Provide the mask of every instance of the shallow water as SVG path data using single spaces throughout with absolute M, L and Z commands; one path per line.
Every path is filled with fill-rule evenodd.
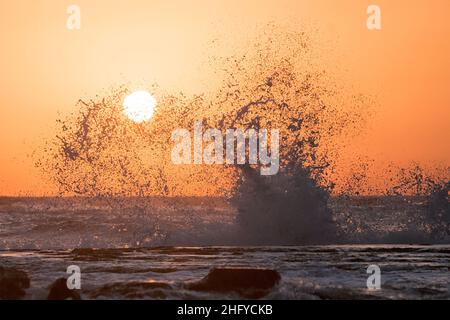
M 187 289 L 186 284 L 203 279 L 213 267 L 269 268 L 279 272 L 282 281 L 263 298 L 270 299 L 450 299 L 450 244 L 444 239 L 431 245 L 409 245 L 431 238 L 426 235 L 426 220 L 420 202 L 377 198 L 335 201 L 332 205 L 336 224 L 340 226 L 344 245 L 250 246 L 243 244 L 234 220 L 234 211 L 221 199 L 154 199 L 144 205 L 145 211 L 136 206 L 136 201 L 127 201 L 125 205 L 113 206 L 98 200 L 78 199 L 60 199 L 0 198 L 0 266 L 17 268 L 26 272 L 31 280 L 31 287 L 27 289 L 25 299 L 45 299 L 49 292 L 48 288 L 56 279 L 67 276 L 67 266 L 76 265 L 81 268 L 81 294 L 83 299 L 222 299 L 243 298 L 236 293 L 201 292 Z M 374 264 L 381 268 L 381 290 L 371 291 L 367 290 L 367 267 Z M 383 244 L 383 239 L 390 239 L 392 244 Z
M 370 246 L 358 245 L 356 246 L 306 246 L 284 247 L 173 247 L 126 249 L 108 249 L 40 250 L 0 251 L 0 265 L 19 268 L 27 272 L 31 279 L 31 288 L 27 290 L 26 299 L 45 299 L 48 292 L 48 286 L 57 278 L 67 276 L 65 272 L 68 265 L 78 265 L 81 269 L 82 299 L 223 299 L 242 298 L 235 294 L 226 294 L 199 292 L 185 289 L 183 284 L 202 279 L 212 267 L 225 267 L 268 268 L 276 270 L 281 274 L 281 282 L 264 298 L 271 299 L 420 299 L 450 299 L 449 287 L 450 246 L 402 246 L 382 245 Z M 366 268 L 372 264 L 377 264 L 381 269 L 381 290 L 369 291 L 366 286 L 367 277 Z

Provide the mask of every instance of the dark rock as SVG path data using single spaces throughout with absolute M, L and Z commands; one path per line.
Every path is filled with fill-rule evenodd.
M 81 300 L 81 296 L 77 290 L 70 290 L 67 286 L 67 279 L 65 278 L 59 278 L 50 286 L 50 290 L 48 295 L 47 300 L 65 300 L 71 298 L 69 299 L 76 300 Z
M 8 267 L 0 267 L 0 299 L 13 300 L 22 298 L 25 294 L 25 289 L 30 288 L 30 280 L 27 274 L 23 271 Z
M 261 298 L 268 294 L 273 287 L 278 284 L 281 278 L 278 272 L 274 270 L 264 269 L 236 268 L 213 268 L 208 275 L 198 282 L 188 284 L 184 285 L 187 289 L 199 291 L 218 292 L 224 293 L 229 292 L 235 292 L 245 298 L 254 299 Z

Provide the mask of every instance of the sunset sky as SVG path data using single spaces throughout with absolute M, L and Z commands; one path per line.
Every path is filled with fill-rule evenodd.
M 329 47 L 331 43 L 337 66 L 359 91 L 375 97 L 376 113 L 368 132 L 355 141 L 355 150 L 374 159 L 400 161 L 418 160 L 450 162 L 450 4 L 449 0 L 369 0 L 283 0 L 277 1 L 255 0 L 194 1 L 116 0 L 15 0 L 2 0 L 0 7 L 0 195 L 39 194 L 45 191 L 40 176 L 33 167 L 32 153 L 45 138 L 53 135 L 56 119 L 75 110 L 77 99 L 93 97 L 109 88 L 125 84 L 132 89 L 156 82 L 164 90 L 190 94 L 201 93 L 215 77 L 204 65 L 210 42 L 219 36 L 226 44 L 241 39 L 239 35 L 251 35 L 258 26 L 270 22 L 298 26 L 306 24 L 315 26 Z M 367 8 L 371 4 L 379 5 L 382 11 L 382 31 L 371 31 L 366 28 Z M 67 7 L 76 3 L 81 9 L 81 30 L 66 29 Z

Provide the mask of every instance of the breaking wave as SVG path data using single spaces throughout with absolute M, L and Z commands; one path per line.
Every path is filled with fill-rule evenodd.
M 331 196 L 335 182 L 335 157 L 346 144 L 363 129 L 370 116 L 371 99 L 357 93 L 336 79 L 337 75 L 323 67 L 319 57 L 324 54 L 311 45 L 311 35 L 306 32 L 289 32 L 270 25 L 269 32 L 264 32 L 249 45 L 246 54 L 229 57 L 213 57 L 209 62 L 224 75 L 220 87 L 193 97 L 164 91 L 155 85 L 148 88 L 158 99 L 158 108 L 150 122 L 135 124 L 122 113 L 122 100 L 129 92 L 125 86 L 89 101 L 79 100 L 77 112 L 58 122 L 59 132 L 46 145 L 43 155 L 36 164 L 57 188 L 61 197 L 76 196 L 86 206 L 91 202 L 102 205 L 101 211 L 110 213 L 110 217 L 102 214 L 99 223 L 107 226 L 105 232 L 124 230 L 120 238 L 98 234 L 112 243 L 91 237 L 87 243 L 105 246 L 146 246 L 162 244 L 182 245 L 195 244 L 241 244 L 274 245 L 377 241 L 398 233 L 393 231 L 384 238 L 378 234 L 374 241 L 372 230 L 354 213 L 361 207 L 351 208 L 352 199 L 339 202 Z M 276 176 L 266 177 L 260 175 L 258 165 L 174 165 L 170 159 L 171 133 L 176 128 L 192 128 L 196 120 L 201 120 L 205 128 L 218 128 L 224 133 L 229 128 L 252 129 L 278 129 L 280 133 L 280 171 Z M 448 182 L 429 193 L 427 226 L 436 229 L 428 230 L 423 225 L 416 229 L 422 236 L 424 230 L 436 237 L 448 236 L 448 226 L 443 223 L 448 217 Z M 63 226 L 78 233 L 81 227 L 73 222 Z M 194 203 L 185 204 L 189 197 L 197 197 Z M 361 210 L 374 210 L 366 202 Z M 84 238 L 74 246 L 84 246 Z M 97 234 L 99 226 L 91 226 Z M 410 203 L 406 201 L 401 203 L 407 208 Z M 128 223 L 120 221 L 128 216 Z M 416 220 L 408 226 L 418 225 Z

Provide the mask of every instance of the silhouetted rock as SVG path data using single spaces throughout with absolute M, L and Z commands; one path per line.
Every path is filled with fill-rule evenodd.
M 218 292 L 235 292 L 246 298 L 255 299 L 260 298 L 268 294 L 273 287 L 278 284 L 281 278 L 278 272 L 274 270 L 264 269 L 234 268 L 213 268 L 206 277 L 199 281 L 194 283 L 186 284 L 187 289 L 199 291 Z
M 76 300 L 81 300 L 80 294 L 79 294 L 77 290 L 72 290 L 68 289 L 67 284 L 67 279 L 65 278 L 59 278 L 50 286 L 50 290 L 48 295 L 47 300 L 65 300 L 71 298 L 69 299 Z
M 4 299 L 11 300 L 18 299 L 22 298 L 25 294 L 25 289 L 30 287 L 30 280 L 27 274 L 23 271 L 8 267 L 0 267 L 0 299 Z

